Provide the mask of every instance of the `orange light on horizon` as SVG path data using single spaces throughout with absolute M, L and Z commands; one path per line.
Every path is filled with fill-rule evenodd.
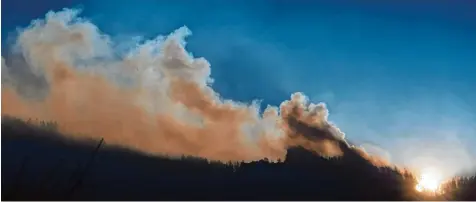
M 440 173 L 435 169 L 425 169 L 421 174 L 417 184 L 415 188 L 418 192 L 429 192 L 434 193 L 439 192 L 442 181 L 442 177 Z

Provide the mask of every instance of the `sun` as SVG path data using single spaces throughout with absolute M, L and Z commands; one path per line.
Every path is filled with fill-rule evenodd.
M 422 172 L 422 173 L 415 188 L 418 192 L 432 192 L 434 193 L 439 191 L 441 182 L 442 179 L 440 174 L 434 169 L 427 169 Z

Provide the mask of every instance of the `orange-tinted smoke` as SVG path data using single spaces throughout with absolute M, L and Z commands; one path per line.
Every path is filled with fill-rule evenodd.
M 78 11 L 66 9 L 60 12 L 49 12 L 44 20 L 36 21 L 28 28 L 20 32 L 16 44 L 20 51 L 13 53 L 22 56 L 30 71 L 37 75 L 41 75 L 48 82 L 48 93 L 45 98 L 33 100 L 21 95 L 15 87 L 27 85 L 28 81 L 22 81 L 18 76 L 13 84 L 5 85 L 4 81 L 15 78 L 2 75 L 2 115 L 10 115 L 25 119 L 32 118 L 57 122 L 60 131 L 74 138 L 104 138 L 106 143 L 124 146 L 152 154 L 174 156 L 188 155 L 223 161 L 251 161 L 266 158 L 273 160 L 284 159 L 288 147 L 301 146 L 324 156 L 338 156 L 343 154 L 342 148 L 348 146 L 342 133 L 333 125 L 327 121 L 327 110 L 323 104 L 308 104 L 305 96 L 300 93 L 293 94 L 291 100 L 283 102 L 279 108 L 268 106 L 261 115 L 257 103 L 247 104 L 222 99 L 210 86 L 210 65 L 205 59 L 191 57 L 185 49 L 183 39 L 191 33 L 185 26 L 166 37 L 159 37 L 132 48 L 129 53 L 118 57 L 107 35 L 101 34 L 93 24 L 77 17 Z M 2 58 L 2 73 L 6 74 L 4 63 Z

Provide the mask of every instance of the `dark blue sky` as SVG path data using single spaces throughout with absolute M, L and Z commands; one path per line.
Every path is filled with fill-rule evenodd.
M 215 88 L 223 97 L 248 102 L 254 99 L 262 99 L 265 104 L 277 105 L 294 91 L 302 91 L 313 101 L 325 101 L 330 109 L 330 118 L 355 142 L 376 144 L 388 150 L 396 161 L 415 164 L 406 159 L 427 152 L 437 154 L 456 163 L 468 160 L 466 153 L 475 161 L 476 150 L 468 145 L 476 140 L 476 1 L 469 0 L 439 1 L 407 1 L 403 0 L 369 1 L 269 0 L 265 1 L 237 0 L 172 0 L 168 1 L 154 0 L 44 0 L 39 4 L 29 0 L 2 0 L 2 42 L 6 42 L 7 34 L 19 26 L 27 26 L 32 19 L 43 17 L 48 10 L 58 10 L 65 7 L 83 9 L 82 16 L 88 18 L 104 32 L 115 38 L 139 36 L 150 38 L 160 34 L 167 34 L 183 25 L 188 26 L 194 34 L 188 40 L 188 49 L 196 56 L 202 56 L 211 62 Z

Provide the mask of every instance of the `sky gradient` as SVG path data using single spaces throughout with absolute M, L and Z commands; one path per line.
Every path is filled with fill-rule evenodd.
M 476 142 L 476 51 L 476 1 L 358 1 L 312 1 L 308 0 L 288 1 L 281 0 L 271 1 L 227 1 L 213 0 L 191 1 L 126 0 L 74 1 L 44 0 L 41 5 L 30 6 L 27 0 L 4 0 L 3 4 L 2 23 L 2 48 L 8 44 L 8 35 L 18 27 L 26 27 L 33 19 L 42 18 L 48 10 L 59 10 L 65 7 L 83 9 L 81 16 L 88 18 L 104 32 L 117 39 L 138 37 L 150 38 L 168 33 L 186 24 L 194 34 L 187 39 L 188 49 L 195 56 L 205 57 L 211 64 L 214 89 L 226 98 L 247 102 L 257 99 L 262 100 L 264 104 L 276 105 L 288 98 L 292 92 L 300 91 L 308 95 L 312 102 L 326 102 L 330 111 L 329 119 L 338 125 L 351 141 L 361 144 L 370 144 L 387 150 L 393 161 L 416 166 L 421 162 L 432 164 L 462 164 L 470 166 L 467 161 L 476 162 L 476 149 L 470 144 Z

